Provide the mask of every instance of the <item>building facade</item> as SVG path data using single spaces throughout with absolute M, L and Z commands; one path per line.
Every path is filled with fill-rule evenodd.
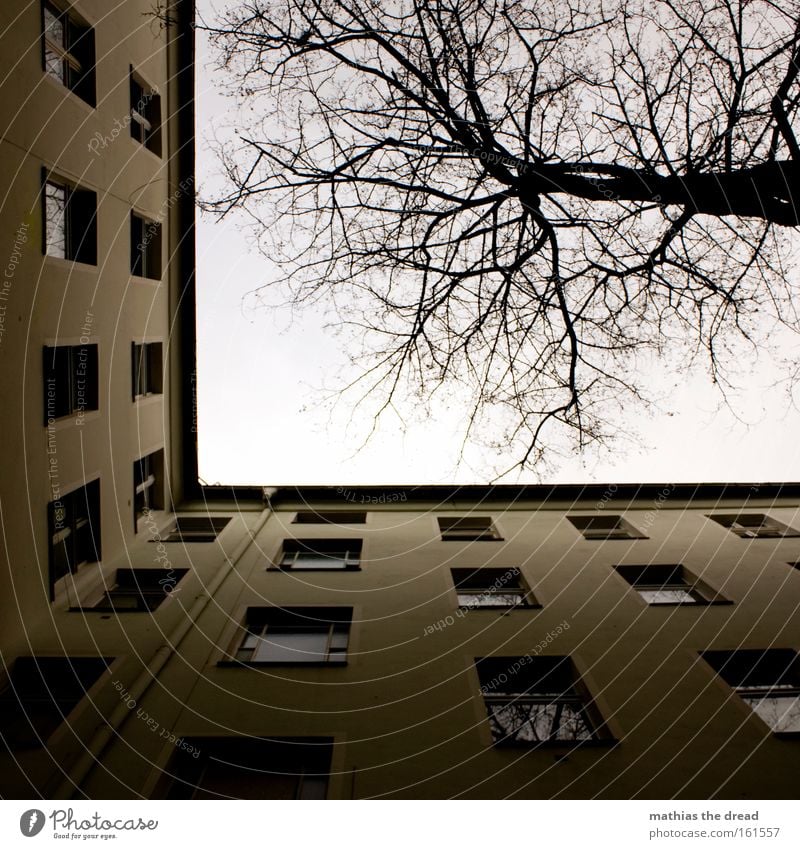
M 177 350 L 193 344 L 183 334 L 183 312 L 193 313 L 193 111 L 191 3 L 175 2 L 166 22 L 152 18 L 153 3 L 53 2 L 13 0 L 0 8 L 0 86 L 3 96 L 0 166 L 3 278 L 0 311 L 0 375 L 7 442 L 2 485 L 2 510 L 8 567 L 1 571 L 0 644 L 13 653 L 25 647 L 24 625 L 48 625 L 50 604 L 73 603 L 97 569 L 84 567 L 124 553 L 141 532 L 144 506 L 160 514 L 180 495 L 182 448 L 172 451 L 172 424 L 180 419 L 174 410 L 190 406 L 193 376 L 178 365 Z
M 51 605 L 52 628 L 33 634 L 24 658 L 72 658 L 87 696 L 69 690 L 61 721 L 49 710 L 40 742 L 24 729 L 1 769 L 4 795 L 110 798 L 791 798 L 800 729 L 798 651 L 800 516 L 796 486 L 611 487 L 268 490 L 264 497 L 181 505 L 178 517 L 131 544 L 124 556 L 102 564 L 103 580 L 88 591 L 79 606 Z
M 788 798 L 793 795 L 800 730 L 800 484 L 260 489 L 199 486 L 197 482 L 194 360 L 192 3 L 176 2 L 157 20 L 148 1 L 60 3 L 13 0 L 0 7 L 0 78 L 4 107 L 0 162 L 4 261 L 0 309 L 0 384 L 6 404 L 5 455 L 0 495 L 3 541 L 0 602 L 0 795 L 6 798 Z

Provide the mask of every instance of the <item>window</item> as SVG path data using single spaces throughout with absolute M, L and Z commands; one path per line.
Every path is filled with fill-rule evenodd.
M 299 540 L 284 540 L 279 569 L 304 570 L 359 570 L 363 540 L 357 539 L 297 539 Z
M 131 275 L 150 279 L 161 280 L 161 224 L 157 222 L 148 220 L 132 212 L 131 217 Z
M 99 478 L 66 495 L 62 495 L 48 504 L 49 562 L 50 599 L 54 599 L 54 588 L 57 581 L 69 573 L 75 573 L 82 564 L 99 561 L 101 557 L 100 514 L 100 483 Z
M 499 541 L 501 538 L 494 527 L 491 518 L 487 517 L 439 517 L 438 522 L 443 541 Z
M 352 608 L 347 607 L 329 608 L 300 607 L 282 609 L 283 608 L 249 608 L 242 634 L 238 637 L 235 652 L 235 660 L 247 664 L 346 664 Z
M 736 515 L 712 515 L 708 517 L 742 538 L 776 538 L 800 536 L 800 533 L 779 521 L 763 514 L 740 514 Z
M 568 516 L 569 521 L 581 532 L 585 539 L 592 540 L 639 539 L 647 538 L 621 517 L 616 515 L 601 514 L 588 516 Z
M 333 525 L 354 524 L 364 524 L 366 521 L 366 512 L 350 511 L 299 511 L 294 518 L 293 523 L 302 524 L 329 524 Z
M 43 347 L 44 395 L 44 424 L 49 425 L 53 420 L 98 409 L 98 347 L 95 343 L 88 345 Z
M 225 517 L 191 516 L 177 518 L 175 522 L 162 541 L 167 542 L 213 542 L 229 522 L 231 518 Z
M 48 1 L 42 4 L 43 28 L 43 68 L 46 74 L 65 86 L 91 106 L 95 106 L 95 50 L 94 33 L 91 27 L 81 23 L 70 13 L 64 12 Z
M 12 665 L 7 686 L 0 691 L 0 733 L 6 746 L 10 748 L 29 748 L 43 745 L 91 687 L 107 669 L 113 658 L 20 657 Z
M 476 663 L 494 742 L 499 745 L 517 744 L 572 743 L 595 741 L 605 737 L 602 724 L 593 714 L 594 710 L 578 679 L 572 663 L 568 657 L 530 656 L 522 657 L 493 657 L 478 659 Z
M 800 664 L 797 653 L 790 649 L 746 649 L 731 651 L 706 651 L 700 655 L 776 734 L 800 734 Z
M 161 156 L 160 119 L 161 113 L 160 98 L 158 94 L 144 83 L 131 68 L 130 75 L 130 113 L 131 121 L 130 126 L 132 138 L 157 155 Z
M 480 608 L 533 607 L 536 603 L 531 601 L 530 592 L 525 584 L 520 571 L 516 568 L 451 569 L 452 580 L 456 587 L 459 606 L 467 609 Z
M 156 610 L 169 596 L 187 573 L 188 569 L 117 569 L 114 583 L 110 589 L 104 590 L 100 599 L 91 605 L 91 609 L 98 611 L 129 612 L 151 612 Z
M 135 460 L 133 465 L 134 507 L 134 532 L 138 531 L 138 524 L 140 519 L 152 510 L 162 510 L 164 506 L 164 458 L 163 449 Z
M 165 775 L 166 788 L 156 795 L 171 799 L 326 799 L 333 743 L 331 738 L 287 738 L 269 739 L 248 737 L 206 738 L 184 738 L 185 746 L 177 751 Z
M 44 248 L 46 255 L 92 265 L 97 265 L 97 197 L 95 191 L 71 186 L 53 177 L 45 176 L 43 203 L 44 231 Z
M 694 577 L 681 565 L 671 565 L 652 564 L 648 565 L 635 565 L 615 566 L 616 570 L 639 594 L 646 603 L 653 605 L 705 604 L 724 600 Z
M 161 394 L 163 390 L 163 369 L 162 346 L 161 342 L 153 343 L 140 343 L 132 342 L 132 396 L 134 400 L 154 394 Z

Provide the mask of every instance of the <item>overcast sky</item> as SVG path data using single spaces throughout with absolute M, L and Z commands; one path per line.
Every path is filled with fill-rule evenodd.
M 244 484 L 361 484 L 484 483 L 503 459 L 485 455 L 477 446 L 468 446 L 460 463 L 462 411 L 454 399 L 433 410 L 408 409 L 385 421 L 369 443 L 358 451 L 372 420 L 353 416 L 343 403 L 331 413 L 323 392 L 349 373 L 342 342 L 324 329 L 325 317 L 312 311 L 293 317 L 287 309 L 255 307 L 251 292 L 279 275 L 279 269 L 249 245 L 241 218 L 219 222 L 199 213 L 197 240 L 198 288 L 198 412 L 200 476 L 207 483 Z M 622 445 L 597 457 L 563 457 L 552 467 L 504 482 L 589 482 L 772 481 L 800 479 L 800 416 L 784 386 L 773 385 L 780 376 L 767 360 L 743 364 L 742 390 L 735 399 L 735 413 L 719 407 L 721 398 L 700 368 L 690 377 L 670 375 L 656 364 L 647 366 L 643 380 L 662 398 L 661 409 L 648 415 L 640 408 L 629 408 L 625 427 L 638 431 L 643 446 Z M 223 124 L 231 103 L 217 90 L 202 33 L 198 33 L 198 184 L 212 186 L 218 166 L 208 143 L 212 126 Z M 798 340 L 787 338 L 787 356 L 800 360 Z M 198 0 L 200 11 L 209 8 L 208 0 Z

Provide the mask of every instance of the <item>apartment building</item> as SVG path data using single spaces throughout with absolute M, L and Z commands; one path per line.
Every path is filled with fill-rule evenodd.
M 0 8 L 0 85 L 4 105 L 0 152 L 3 270 L 0 294 L 0 389 L 7 400 L 0 506 L 3 540 L 0 576 L 0 796 L 8 798 L 790 798 L 800 741 L 800 484 L 315 488 L 204 487 L 198 484 L 195 443 L 192 3 L 171 2 L 166 20 L 153 19 L 149 0 L 57 2 L 10 0 Z
M 0 773 L 3 795 L 108 798 L 791 798 L 800 729 L 798 650 L 800 519 L 798 486 L 613 486 L 367 489 L 277 489 L 204 504 L 131 544 L 125 556 L 103 566 L 109 577 L 72 605 L 51 606 L 52 631 L 37 634 L 10 673 L 23 690 L 24 719 L 10 690 L 0 711 L 10 748 Z M 64 701 L 42 691 L 39 681 L 54 682 Z

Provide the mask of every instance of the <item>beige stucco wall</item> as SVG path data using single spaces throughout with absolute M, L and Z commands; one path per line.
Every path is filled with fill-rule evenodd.
M 161 95 L 162 115 L 168 124 L 170 70 L 166 32 L 143 14 L 153 8 L 150 2 L 109 3 L 84 0 L 73 7 L 95 29 L 97 106 L 93 109 L 41 70 L 40 3 L 27 0 L 10 0 L 0 6 L 0 91 L 3 107 L 0 147 L 0 263 L 6 271 L 20 224 L 27 224 L 27 240 L 18 247 L 6 300 L 0 350 L 0 387 L 5 407 L 3 475 L 0 489 L 5 544 L 0 571 L 0 642 L 12 655 L 24 647 L 21 626 L 47 620 L 47 503 L 53 499 L 53 485 L 63 493 L 98 475 L 101 479 L 103 556 L 110 560 L 132 542 L 132 466 L 134 459 L 170 443 L 164 413 L 170 399 L 167 379 L 164 396 L 131 402 L 131 341 L 168 341 L 170 270 L 166 268 L 173 238 L 168 217 L 175 179 L 167 145 L 159 158 L 130 137 L 128 75 L 131 64 Z M 96 267 L 43 256 L 40 193 L 43 167 L 98 193 L 98 262 Z M 43 425 L 42 346 L 78 342 L 99 344 L 99 411 L 56 421 L 50 431 Z M 162 249 L 165 272 L 160 283 L 130 277 L 129 215 L 131 208 L 153 219 L 166 216 Z

